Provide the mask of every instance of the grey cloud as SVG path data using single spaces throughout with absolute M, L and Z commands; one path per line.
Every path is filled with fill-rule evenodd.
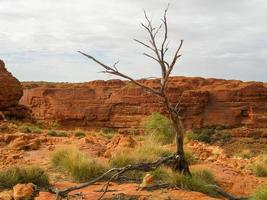
M 133 42 L 132 38 L 145 39 L 144 33 L 140 26 L 143 17 L 142 10 L 146 9 L 155 23 L 159 24 L 162 13 L 169 1 L 171 5 L 168 15 L 170 32 L 171 50 L 173 50 L 180 39 L 184 39 L 183 56 L 174 71 L 174 75 L 179 75 L 213 77 L 235 79 L 267 81 L 267 60 L 266 56 L 267 48 L 267 33 L 266 18 L 267 2 L 263 0 L 227 0 L 223 1 L 213 0 L 161 0 L 157 1 L 151 0 L 136 1 L 128 0 L 56 0 L 11 0 L 0 0 L 0 57 L 6 61 L 9 68 L 20 80 L 33 80 L 66 81 L 76 82 L 89 80 L 110 78 L 105 75 L 97 73 L 101 68 L 75 52 L 79 49 L 95 55 L 105 62 L 110 63 L 120 60 L 119 68 L 137 78 L 159 75 L 159 71 L 156 64 L 141 55 L 145 49 Z

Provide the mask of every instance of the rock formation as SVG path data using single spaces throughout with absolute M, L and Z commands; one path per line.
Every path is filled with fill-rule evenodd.
M 13 116 L 20 117 L 24 116 L 25 112 L 25 107 L 17 105 L 23 93 L 22 87 L 19 81 L 10 73 L 6 70 L 4 62 L 0 59 L 0 120 L 4 118 L 4 114 L 6 116 Z
M 38 119 L 49 120 L 57 120 L 66 125 L 74 126 L 81 125 L 100 128 L 105 127 L 124 129 L 135 128 L 139 127 L 144 117 L 153 112 L 159 112 L 164 113 L 165 111 L 157 97 L 126 81 L 116 80 L 110 80 L 108 81 L 95 81 L 87 83 L 72 84 L 60 83 L 56 84 L 50 83 L 24 83 L 24 94 L 20 103 L 31 109 L 34 117 Z M 173 77 L 170 79 L 168 92 L 171 102 L 176 103 L 182 96 L 182 107 L 181 111 L 185 124 L 187 128 L 194 128 L 224 126 L 228 128 L 245 126 L 252 127 L 267 127 L 267 84 L 258 82 L 245 82 L 234 80 L 211 79 L 180 77 Z M 159 80 L 156 79 L 152 80 L 140 80 L 144 83 L 155 88 L 158 87 Z

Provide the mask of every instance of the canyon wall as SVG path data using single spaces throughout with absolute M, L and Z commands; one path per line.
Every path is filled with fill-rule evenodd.
M 164 108 L 157 97 L 126 81 L 116 80 L 111 80 L 107 81 L 94 81 L 86 83 L 69 84 L 67 83 L 23 83 L 24 90 L 24 94 L 19 103 L 28 107 L 36 119 L 47 120 L 57 120 L 66 125 L 73 126 L 85 126 L 95 128 L 106 127 L 124 129 L 135 128 L 139 127 L 143 119 L 152 112 L 158 112 L 165 113 Z M 267 127 L 267 84 L 258 82 L 245 82 L 233 80 L 212 79 L 179 77 L 172 77 L 169 83 L 168 95 L 170 99 L 174 104 L 182 97 L 181 111 L 186 127 L 191 128 L 211 127 L 222 126 L 227 128 L 244 126 L 262 128 Z M 139 80 L 143 83 L 155 88 L 159 87 L 159 79 L 152 80 Z
M 23 94 L 22 86 L 19 81 L 8 72 L 5 67 L 5 63 L 1 60 L 0 61 L 0 114 L 0 118 L 3 119 L 5 115 L 6 116 L 11 116 L 20 117 L 24 116 L 24 115 L 26 111 L 24 106 L 19 106 L 18 103 Z

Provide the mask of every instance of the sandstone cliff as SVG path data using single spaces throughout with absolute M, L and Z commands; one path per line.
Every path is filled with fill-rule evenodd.
M 19 117 L 23 115 L 24 115 L 25 111 L 23 106 L 18 106 L 18 103 L 23 93 L 22 87 L 19 81 L 10 73 L 6 70 L 4 62 L 0 59 L 0 112 L 7 116 L 14 116 Z
M 34 117 L 38 119 L 59 120 L 64 124 L 73 125 L 82 125 L 90 127 L 96 127 L 129 128 L 138 127 L 143 118 L 153 112 L 158 111 L 164 113 L 164 109 L 155 96 L 150 94 L 128 82 L 117 80 L 111 80 L 107 81 L 95 81 L 87 83 L 73 84 L 59 83 L 61 84 L 45 83 L 24 83 L 24 94 L 20 102 L 32 110 Z M 182 113 L 186 127 L 191 128 L 210 127 L 214 126 L 235 127 L 245 126 L 254 127 L 267 127 L 267 87 L 266 83 L 254 82 L 246 82 L 231 80 L 178 77 L 172 77 L 170 80 L 168 94 L 173 103 L 177 102 L 182 94 Z M 143 83 L 156 88 L 159 84 L 159 80 L 142 80 Z

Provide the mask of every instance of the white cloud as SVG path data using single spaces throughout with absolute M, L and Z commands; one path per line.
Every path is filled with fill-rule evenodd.
M 227 0 L 223 1 L 213 0 L 161 0 L 157 1 L 147 0 L 140 1 L 124 0 L 45 0 L 0 0 L 0 58 L 5 60 L 10 71 L 21 80 L 69 81 L 74 82 L 110 78 L 103 74 L 95 73 L 101 70 L 101 68 L 75 52 L 79 49 L 97 56 L 105 62 L 110 63 L 120 60 L 119 68 L 137 78 L 155 76 L 160 72 L 156 64 L 141 55 L 144 49 L 137 44 L 133 42 L 132 38 L 145 39 L 143 31 L 139 25 L 143 18 L 142 9 L 146 9 L 155 22 L 159 22 L 165 7 L 169 1 L 171 5 L 168 15 L 171 45 L 173 49 L 180 39 L 184 39 L 183 56 L 174 71 L 174 75 L 180 75 L 214 77 L 234 79 L 267 81 L 267 59 L 266 55 L 267 47 L 267 28 L 265 20 L 267 16 L 267 2 L 263 0 Z

